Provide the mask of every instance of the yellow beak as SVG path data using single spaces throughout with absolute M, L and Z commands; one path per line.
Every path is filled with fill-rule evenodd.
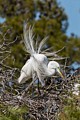
M 62 78 L 64 79 L 64 77 L 59 68 L 58 67 L 57 71 Z

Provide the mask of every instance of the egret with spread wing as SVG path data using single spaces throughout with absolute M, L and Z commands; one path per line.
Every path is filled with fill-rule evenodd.
M 29 79 L 32 78 L 33 80 L 33 81 L 37 79 L 38 77 L 40 84 L 41 82 L 42 87 L 43 86 L 45 85 L 44 78 L 53 76 L 57 71 L 59 73 L 62 78 L 63 76 L 60 71 L 60 66 L 56 61 L 52 61 L 48 62 L 48 57 L 47 59 L 46 55 L 41 53 L 42 49 L 43 46 L 48 37 L 44 38 L 40 43 L 37 49 L 35 49 L 34 44 L 33 28 L 29 27 L 29 29 L 27 29 L 27 25 L 25 23 L 24 25 L 23 33 L 24 35 L 24 41 L 27 52 L 30 54 L 30 60 L 29 58 L 23 67 L 22 67 L 20 76 L 18 80 L 19 83 L 23 83 Z

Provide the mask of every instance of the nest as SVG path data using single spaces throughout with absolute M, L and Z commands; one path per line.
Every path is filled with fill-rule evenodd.
M 30 89 L 27 93 L 26 91 L 24 96 L 22 96 L 22 91 L 24 91 L 26 86 L 27 85 L 22 86 L 24 85 L 19 86 L 13 79 L 11 82 L 14 84 L 9 84 L 9 83 L 13 74 L 9 71 L 5 71 L 5 74 L 3 78 L 2 77 L 3 81 L 2 85 L 0 85 L 0 104 L 3 104 L 5 106 L 12 106 L 16 109 L 17 109 L 22 106 L 26 106 L 28 109 L 23 116 L 24 120 L 28 119 L 35 120 L 57 120 L 58 117 L 60 112 L 62 111 L 63 106 L 65 99 L 66 101 L 68 97 L 69 98 L 72 93 L 72 90 L 74 83 L 80 79 L 79 71 L 75 74 L 66 78 L 67 79 L 63 80 L 60 78 L 59 77 L 51 80 L 53 82 L 47 83 L 46 82 L 46 86 L 44 88 L 40 88 L 40 90 L 41 94 L 38 93 L 37 86 L 34 85 L 34 92 L 31 87 Z M 13 72 L 15 75 L 15 70 Z M 2 76 L 2 73 L 1 74 Z M 7 113 L 7 110 L 6 111 Z

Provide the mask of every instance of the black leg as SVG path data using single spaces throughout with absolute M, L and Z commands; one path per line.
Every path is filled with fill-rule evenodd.
M 41 94 L 39 84 L 39 78 L 38 81 L 38 93 Z
M 32 97 L 34 97 L 34 84 L 32 84 Z

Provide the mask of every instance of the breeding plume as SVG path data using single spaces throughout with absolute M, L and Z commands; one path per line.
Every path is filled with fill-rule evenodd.
M 42 49 L 48 37 L 45 37 L 39 44 L 38 46 L 38 40 L 36 40 L 35 44 L 34 41 L 33 28 L 31 27 L 29 27 L 29 30 L 26 24 L 24 24 L 23 35 L 24 33 L 24 42 L 26 49 L 26 51 L 30 54 L 30 58 L 27 61 L 23 67 L 22 67 L 20 76 L 18 80 L 19 83 L 23 83 L 31 78 L 33 79 L 31 80 L 35 81 L 37 78 L 43 87 L 45 84 L 44 78 L 53 76 L 57 71 L 61 76 L 62 77 L 63 77 L 60 71 L 60 67 L 59 63 L 58 63 L 55 61 L 50 61 L 49 63 L 47 56 L 45 55 L 51 55 L 55 54 L 56 53 L 52 53 L 52 54 L 48 52 L 49 53 L 47 54 L 47 52 L 43 52 L 43 50 Z M 46 49 L 45 51 L 47 51 Z M 44 53 L 46 54 L 43 54 Z

